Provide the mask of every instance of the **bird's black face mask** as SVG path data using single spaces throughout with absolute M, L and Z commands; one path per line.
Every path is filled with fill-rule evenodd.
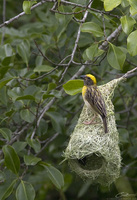
M 89 77 L 85 75 L 81 75 L 80 77 L 84 80 L 84 84 L 85 86 L 89 86 L 94 85 L 94 84 L 93 80 Z

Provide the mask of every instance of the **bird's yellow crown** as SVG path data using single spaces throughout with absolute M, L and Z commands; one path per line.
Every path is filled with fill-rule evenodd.
M 96 83 L 96 79 L 93 75 L 89 74 L 86 74 L 85 77 L 89 77 L 93 82 L 95 85 Z M 82 95 L 84 99 L 87 89 L 87 86 L 85 84 L 82 89 Z
M 94 76 L 90 74 L 86 74 L 87 77 L 91 78 L 94 84 L 98 83 L 97 82 L 95 76 Z

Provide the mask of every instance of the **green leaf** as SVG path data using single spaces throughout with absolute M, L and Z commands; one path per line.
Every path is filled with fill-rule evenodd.
M 9 141 L 11 140 L 12 134 L 11 130 L 7 128 L 0 128 L 0 132 L 5 139 Z
M 1 64 L 5 67 L 4 68 L 10 68 L 10 67 L 14 60 L 14 56 L 8 56 L 10 57 L 5 57 L 2 62 Z M 5 69 L 5 70 L 6 70 L 7 69 Z
M 54 83 L 49 83 L 48 86 L 47 91 L 47 95 L 49 92 L 50 91 L 56 88 L 56 84 Z
M 4 49 L 6 57 L 11 57 L 13 54 L 13 50 L 10 44 L 6 44 L 2 47 L 4 47 Z
M 31 14 L 31 9 L 32 5 L 33 5 L 37 3 L 36 1 L 24 1 L 23 4 L 23 11 L 27 14 Z
M 137 42 L 137 30 L 133 32 L 128 36 L 127 41 L 127 49 L 130 55 L 133 56 L 137 55 L 137 44 L 136 46 Z
M 35 97 L 36 94 L 40 91 L 41 93 L 41 88 L 36 86 L 37 85 L 31 85 L 27 87 L 24 91 L 24 95 L 30 95 Z
M 121 5 L 124 9 L 125 8 L 128 6 L 129 6 L 129 4 L 128 0 L 122 0 Z
M 62 92 L 58 90 L 53 90 L 53 92 L 52 90 L 50 94 L 57 98 L 61 98 L 62 94 Z
M 54 97 L 54 95 L 53 94 L 49 94 L 45 93 L 47 94 L 43 94 L 43 100 L 48 99 L 46 98 Z
M 35 66 L 41 66 L 43 62 L 43 58 L 44 60 L 43 56 L 37 56 L 35 62 Z M 45 53 L 45 49 L 42 48 L 42 46 L 41 46 L 41 50 L 44 55 Z
M 121 47 L 117 47 L 114 45 L 110 43 L 109 42 L 110 46 L 109 44 L 109 49 L 107 55 L 107 59 L 110 65 L 114 68 L 119 70 L 122 69 L 124 63 L 126 58 L 126 54 Z
M 27 145 L 27 142 L 24 142 L 18 141 L 14 143 L 13 143 L 12 147 L 15 149 L 16 153 L 18 153 L 23 150 L 24 150 Z
M 2 78 L 4 79 L 0 80 L 0 89 L 4 86 L 10 81 L 15 78 L 13 77 L 5 77 L 7 78 Z
M 14 59 L 15 55 L 14 57 L 15 54 L 10 44 L 6 43 L 8 44 L 2 45 L 1 44 L 0 51 L 1 66 L 0 71 L 0 78 L 3 78 L 3 76 L 10 67 L 12 66 Z
M 58 7 L 60 4 L 61 0 L 57 0 L 58 2 Z
M 30 1 L 24 1 L 23 4 L 23 11 L 27 14 L 31 14 L 30 3 Z
M 83 24 L 82 23 L 81 30 L 83 32 L 85 32 L 92 33 L 94 36 L 99 37 L 103 36 L 104 34 L 102 30 L 98 24 L 93 22 L 87 22 Z
M 13 147 L 9 145 L 5 145 L 2 149 L 4 154 L 4 158 L 5 164 L 9 170 L 10 169 L 14 174 L 18 174 L 20 167 L 20 161 L 18 156 Z
M 129 143 L 129 134 L 127 130 L 125 129 L 120 128 L 119 131 L 120 142 L 125 143 Z
M 56 27 L 54 34 L 56 35 L 57 42 L 62 41 L 65 39 L 62 40 L 63 36 L 64 38 L 63 33 L 66 32 L 67 28 L 67 27 L 69 23 L 72 18 L 72 15 L 62 15 L 58 13 L 55 13 L 55 18 L 56 16 L 57 21 L 55 22 L 57 26 Z M 73 12 L 71 8 L 67 6 L 65 6 L 62 4 L 58 7 L 58 11 L 61 12 L 65 12 L 63 13 L 68 12 Z
M 0 101 L 3 103 L 1 104 L 7 105 L 8 99 L 7 94 L 7 90 L 6 86 L 2 86 L 4 87 L 0 89 L 0 98 L 1 96 Z
M 81 20 L 83 16 L 82 9 L 83 8 L 77 7 L 73 10 L 75 11 L 73 12 L 78 14 L 74 14 L 75 18 Z M 80 11 L 82 12 L 79 12 Z M 78 12 L 80 13 L 77 13 Z
M 14 112 L 14 110 L 11 110 L 7 112 L 4 114 L 8 117 L 11 117 Z
M 81 93 L 82 92 L 82 88 L 84 84 L 85 83 L 81 80 L 71 80 L 69 81 L 63 85 L 63 87 L 66 93 L 70 95 L 74 95 L 78 93 Z
M 35 117 L 34 113 L 33 115 L 32 112 L 29 111 L 31 110 L 25 109 L 24 109 L 20 111 L 20 117 L 25 121 L 31 123 L 34 121 Z
M 2 66 L 0 68 L 0 79 L 3 79 L 4 77 L 4 76 L 10 68 L 11 67 L 7 67 L 7 63 L 6 66 Z M 8 58 L 7 56 L 6 58 Z M 3 65 L 3 63 L 1 64 Z M 11 61 L 10 60 L 10 62 L 11 62 Z
M 91 61 L 94 57 L 99 56 L 104 52 L 104 51 L 100 49 L 98 49 L 98 44 L 93 44 L 88 48 L 86 50 L 86 55 Z
M 41 144 L 40 143 L 37 139 L 33 139 L 27 138 L 27 142 L 35 151 L 37 154 L 39 152 L 41 148 Z
M 88 191 L 89 187 L 91 186 L 91 182 L 89 181 L 87 181 L 87 182 L 83 184 L 81 188 L 79 190 L 78 197 L 79 199 L 83 197 L 84 197 L 84 196 Z
M 40 72 L 38 73 L 43 72 L 48 72 L 54 69 L 54 68 L 48 65 L 39 65 L 41 66 L 36 66 L 38 67 L 34 68 L 34 72 Z
M 127 34 L 128 34 L 132 31 L 133 27 L 136 22 L 134 18 L 129 16 L 126 16 L 126 15 L 120 18 L 120 19 L 122 26 L 123 31 Z
M 6 180 L 6 178 L 4 172 L 3 173 L 0 169 L 0 183 L 4 183 Z
M 17 181 L 16 179 L 14 180 L 13 181 L 9 183 L 7 182 L 5 183 L 0 186 L 0 200 L 3 200 L 7 199 L 7 198 L 13 191 L 15 185 Z
M 21 96 L 15 99 L 17 100 L 15 101 L 20 100 L 35 100 L 35 98 L 31 95 L 23 95 L 25 96 Z
M 32 185 L 29 183 L 22 180 L 21 181 L 21 182 L 18 187 L 16 191 L 16 199 L 19 200 L 34 200 L 35 198 L 35 191 Z
M 54 130 L 60 133 L 62 133 L 64 129 L 65 120 L 61 114 L 56 112 L 46 112 L 46 115 L 50 117 L 51 119 Z
M 47 132 L 48 128 L 48 122 L 47 124 L 46 119 L 41 119 L 41 120 L 37 129 L 37 132 L 36 132 L 39 137 L 45 136 Z
M 15 98 L 19 98 L 18 97 L 23 95 L 22 92 L 21 88 L 19 87 L 15 87 L 12 89 L 8 90 L 8 94 L 11 99 L 12 97 L 12 101 L 15 101 L 17 99 Z
M 41 158 L 36 157 L 33 155 L 24 155 L 24 161 L 26 165 L 36 165 L 40 160 L 41 162 Z
M 137 14 L 137 1 L 135 0 L 128 0 L 131 7 L 130 10 L 131 15 L 133 15 Z
M 46 170 L 48 174 L 48 176 L 54 185 L 59 189 L 61 189 L 64 185 L 64 179 L 62 174 L 59 170 L 52 166 L 49 166 L 45 164 L 41 164 Z
M 135 8 L 131 6 L 130 8 L 130 12 L 132 16 L 136 15 L 137 13 L 137 9 L 135 9 Z
M 41 101 L 43 92 L 41 87 L 38 87 L 34 85 L 31 85 L 27 87 L 24 91 L 24 97 L 26 95 L 27 96 L 31 99 L 29 100 L 35 100 L 35 102 L 39 103 Z M 27 95 L 31 95 L 31 97 L 29 96 Z
M 104 5 L 105 11 L 111 11 L 112 10 L 120 4 L 121 4 L 121 0 L 104 0 Z
M 128 152 L 129 153 L 131 157 L 136 158 L 137 158 L 137 146 L 135 144 L 134 146 L 130 146 Z
M 9 57 L 10 59 L 14 54 L 12 47 L 8 42 L 7 44 L 3 45 L 0 46 L 0 57 L 2 61 L 7 58 Z
M 24 40 L 22 43 L 17 46 L 17 51 L 20 56 L 24 62 L 24 64 L 25 62 L 28 67 L 28 63 L 30 54 L 30 42 L 28 40 Z

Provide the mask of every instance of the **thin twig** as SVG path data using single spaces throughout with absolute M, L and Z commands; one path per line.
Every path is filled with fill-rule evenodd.
M 137 67 L 137 64 L 134 63 L 127 59 L 125 60 L 131 65 Z
M 109 12 L 104 11 L 93 8 L 90 8 L 88 9 L 94 12 L 107 15 L 120 19 L 121 16 L 116 15 Z
M 31 124 L 26 124 L 28 125 L 24 125 L 24 126 L 17 134 L 16 132 L 16 136 L 11 139 L 7 144 L 11 145 L 12 144 L 23 134 L 25 130 L 27 130 L 30 125 Z
M 118 114 L 120 114 L 128 112 L 137 106 L 137 102 L 136 104 L 131 105 L 131 107 L 127 108 L 127 109 L 116 112 Z
M 64 15 L 73 15 L 85 12 L 85 9 L 82 10 L 77 12 L 62 12 L 58 10 L 55 10 L 51 9 L 52 12 Z
M 59 64 L 52 62 L 54 61 L 52 61 L 45 55 L 43 53 L 39 47 L 36 41 L 34 40 L 36 46 L 43 58 L 47 61 L 54 65 L 59 66 L 67 66 L 67 64 L 62 64 L 62 60 Z
M 8 142 L 5 144 L 11 145 L 12 144 L 19 139 L 19 138 L 24 132 L 24 131 L 28 129 L 28 127 L 32 124 L 28 124 L 24 123 L 23 125 L 25 125 L 19 128 L 21 128 L 20 132 L 18 128 L 16 131 L 12 134 L 16 136 L 12 137 L 10 141 L 6 141 Z M 0 150 L 0 156 L 4 153 L 2 152 L 4 151 Z
M 106 30 L 105 21 L 104 14 L 102 14 L 102 20 L 103 24 L 104 36 L 105 40 L 107 40 Z
M 82 24 L 84 23 L 86 19 L 88 14 L 88 10 L 87 10 L 86 10 L 82 20 L 81 21 L 81 22 L 78 29 L 77 36 L 75 42 L 74 47 L 72 51 L 71 57 L 67 67 L 65 68 L 64 72 L 63 72 L 61 77 L 59 81 L 60 82 L 61 82 L 65 75 L 68 69 L 74 58 L 74 54 L 75 55 L 79 40 L 80 39 L 81 29 Z M 88 5 L 87 8 L 88 9 L 90 7 L 91 7 L 93 0 L 90 0 Z
M 51 9 L 51 11 L 56 9 L 58 6 L 58 2 L 56 1 Z
M 6 20 L 6 0 L 3 0 L 3 24 Z M 5 32 L 5 28 L 3 28 L 2 35 L 1 44 L 2 46 L 4 42 Z
M 21 79 L 28 81 L 34 81 L 42 79 L 53 72 L 57 69 L 58 69 L 58 66 L 56 67 L 52 70 L 38 77 L 33 79 L 27 78 L 20 76 L 18 77 Z
M 127 118 L 126 125 L 126 129 L 128 129 L 130 120 L 131 111 L 133 107 L 134 103 L 136 99 L 136 95 L 132 97 L 130 104 L 130 106 L 131 104 L 130 109 L 127 114 Z
M 54 69 L 38 77 L 33 79 L 27 78 L 20 76 L 18 77 L 21 79 L 28 81 L 34 81 L 42 79 L 53 72 L 57 69 L 59 68 L 57 67 L 61 66 L 61 62 L 62 63 L 72 55 L 70 55 L 66 56 L 64 59 L 63 58 L 59 64 L 59 66 L 56 66 Z
M 50 99 L 50 101 L 41 111 L 38 117 L 38 119 L 34 130 L 31 136 L 31 138 L 32 140 L 36 132 L 36 130 L 39 125 L 42 118 L 47 110 L 52 106 L 56 99 L 54 96 L 51 101 Z
M 46 148 L 48 144 L 52 142 L 52 141 L 56 139 L 56 137 L 60 134 L 58 133 L 55 134 L 51 137 L 47 139 L 47 141 L 41 149 L 37 154 L 34 155 L 37 156 Z

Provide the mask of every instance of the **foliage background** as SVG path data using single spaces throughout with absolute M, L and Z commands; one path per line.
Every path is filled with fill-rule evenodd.
M 1 42 L 0 51 L 0 145 L 0 199 L 24 200 L 30 199 L 43 200 L 64 199 L 62 200 L 99 199 L 114 198 L 114 197 L 135 195 L 137 186 L 136 160 L 137 156 L 137 128 L 136 124 L 137 118 L 137 98 L 136 70 L 137 68 L 137 50 L 136 46 L 137 40 L 137 2 L 134 0 L 97 0 L 91 1 L 75 0 L 67 1 L 63 0 L 27 1 L 18 1 L 4 0 L 0 5 L 0 38 Z M 60 165 L 60 163 L 63 159 L 62 154 L 65 149 L 71 133 L 75 126 L 83 105 L 83 101 L 79 89 L 81 90 L 81 82 L 76 81 L 76 89 L 73 83 L 70 84 L 69 93 L 77 95 L 70 96 L 64 92 L 63 85 L 68 81 L 77 78 L 82 74 L 90 73 L 96 76 L 99 85 L 121 76 L 128 71 L 132 71 L 126 75 L 127 81 L 121 84 L 115 92 L 113 102 L 115 106 L 117 126 L 120 134 L 120 144 L 122 158 L 121 177 L 113 184 L 108 188 L 97 185 L 91 185 L 90 181 L 84 183 L 81 179 L 71 172 L 66 162 Z M 30 9 L 32 5 L 32 12 Z

